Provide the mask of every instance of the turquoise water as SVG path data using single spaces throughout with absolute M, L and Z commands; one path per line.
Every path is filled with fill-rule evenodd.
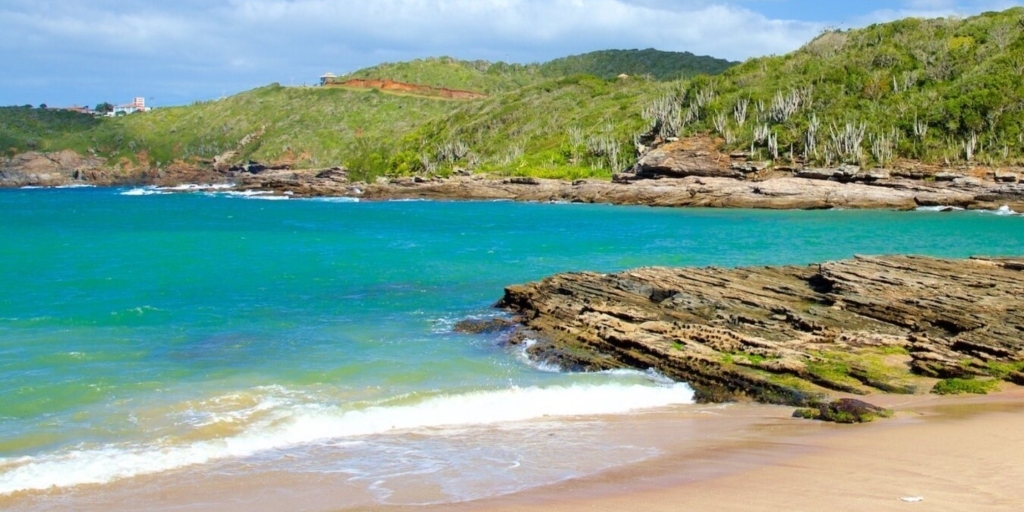
M 986 213 L 694 210 L 564 204 L 409 202 L 265 201 L 210 194 L 127 195 L 112 189 L 0 190 L 0 494 L 107 483 L 174 470 L 349 472 L 353 479 L 387 480 L 371 470 L 399 450 L 435 455 L 410 458 L 402 471 L 434 476 L 447 486 L 438 499 L 466 499 L 576 475 L 585 469 L 566 466 L 551 474 L 539 470 L 529 478 L 489 476 L 493 489 L 477 482 L 470 491 L 453 484 L 480 467 L 477 459 L 455 460 L 429 448 L 458 428 L 584 415 L 619 414 L 639 408 L 689 403 L 689 389 L 640 372 L 572 376 L 534 368 L 494 337 L 451 334 L 452 323 L 468 316 L 489 316 L 504 286 L 572 270 L 614 271 L 644 265 L 744 265 L 801 264 L 862 254 L 913 253 L 952 257 L 1024 254 L 1024 218 Z M 542 444 L 504 447 L 501 456 L 520 457 L 550 449 Z M 330 455 L 309 454 L 310 446 L 330 447 Z M 623 451 L 615 457 L 641 457 L 645 454 Z

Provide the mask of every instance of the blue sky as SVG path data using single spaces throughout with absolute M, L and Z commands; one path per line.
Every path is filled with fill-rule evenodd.
M 291 84 L 313 83 L 322 72 L 343 73 L 382 62 L 446 55 L 458 58 L 534 62 L 601 49 L 655 48 L 711 55 L 736 60 L 794 50 L 827 27 L 854 28 L 904 17 L 965 16 L 1024 4 L 1024 0 L 896 0 L 892 1 L 760 0 L 181 0 L 1 0 L 0 5 L 0 54 L 6 72 L 0 76 L 0 105 L 47 104 L 53 106 L 128 102 L 133 96 L 143 96 L 154 106 L 176 105 L 221 97 L 273 82 Z

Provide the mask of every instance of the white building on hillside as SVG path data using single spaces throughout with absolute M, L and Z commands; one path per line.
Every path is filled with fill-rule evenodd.
M 145 105 L 145 97 L 135 97 L 132 102 L 128 104 L 115 106 L 112 112 L 108 113 L 108 116 L 126 115 L 138 112 L 146 112 L 152 109 Z

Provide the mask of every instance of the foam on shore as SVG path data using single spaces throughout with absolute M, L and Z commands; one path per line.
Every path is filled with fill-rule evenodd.
M 951 206 L 926 206 L 916 208 L 916 211 L 923 212 L 940 212 L 944 213 L 949 212 L 961 212 L 966 211 L 964 208 Z M 1004 205 L 995 210 L 972 210 L 978 213 L 988 214 L 1000 216 L 1014 216 L 1021 215 L 1021 213 L 1015 211 L 1007 205 Z
M 212 423 L 250 422 L 236 435 L 190 442 L 163 441 L 146 444 L 123 444 L 73 449 L 51 454 L 16 458 L 0 458 L 0 495 L 24 491 L 107 483 L 124 478 L 157 473 L 228 458 L 243 458 L 267 451 L 301 445 L 412 431 L 426 435 L 440 435 L 466 427 L 544 419 L 616 414 L 693 402 L 693 391 L 684 384 L 651 384 L 578 384 L 566 386 L 511 388 L 430 397 L 410 403 L 408 397 L 391 403 L 345 408 L 295 399 L 300 395 L 283 392 L 270 394 L 246 411 L 229 411 L 204 416 L 195 426 L 208 426 Z

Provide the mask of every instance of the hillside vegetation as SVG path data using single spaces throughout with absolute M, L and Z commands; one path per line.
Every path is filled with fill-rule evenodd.
M 726 148 L 780 164 L 888 166 L 914 162 L 947 165 L 1020 165 L 1024 158 L 1024 7 L 969 18 L 909 19 L 847 31 L 829 30 L 791 54 L 752 59 L 717 76 L 704 75 L 667 84 L 601 83 L 580 79 L 565 79 L 461 108 L 457 123 L 431 123 L 419 130 L 422 152 L 448 144 L 466 145 L 466 152 L 485 169 L 548 174 L 599 175 L 630 164 L 639 141 L 709 134 L 719 137 Z M 524 155 L 513 165 L 502 164 L 510 148 Z M 544 115 L 548 123 L 538 122 L 536 115 Z
M 94 129 L 102 123 L 101 119 L 69 111 L 42 109 L 37 109 L 30 106 L 17 106 L 13 107 L 0 107 L 0 149 L 8 153 L 40 149 L 51 149 L 77 134 Z
M 542 79 L 537 66 L 532 66 L 500 62 L 494 63 L 482 60 L 465 61 L 447 57 L 440 57 L 393 63 L 386 63 L 356 71 L 337 78 L 338 83 L 352 78 L 371 79 L 388 79 L 400 82 L 493 94 L 510 91 Z
M 639 79 L 607 80 L 588 75 L 575 75 L 569 77 L 546 81 L 505 94 L 463 105 L 444 120 L 428 123 L 403 138 L 399 146 L 402 150 L 393 156 L 391 167 L 399 171 L 412 170 L 435 172 L 460 167 L 503 174 L 566 178 L 607 177 L 632 164 L 636 156 L 632 142 L 636 134 L 646 130 L 648 122 L 641 116 L 645 105 L 674 90 L 678 84 Z
M 719 74 L 738 63 L 707 56 L 697 56 L 689 52 L 666 52 L 653 49 L 643 50 L 609 50 L 566 57 L 547 62 L 539 66 L 540 74 L 547 77 L 561 77 L 584 74 L 606 79 L 612 79 L 622 74 L 652 78 L 656 80 L 675 80 L 689 78 L 702 74 L 711 75 Z
M 555 79 L 578 75 L 590 75 L 605 79 L 613 79 L 622 74 L 635 75 L 661 81 L 691 78 L 700 74 L 718 75 L 737 63 L 708 56 L 697 56 L 688 52 L 671 52 L 648 49 L 644 50 L 606 50 L 560 58 L 545 63 L 525 65 L 483 61 L 463 61 L 447 57 L 420 59 L 408 62 L 388 63 L 357 71 L 337 78 L 338 83 L 353 78 L 384 78 L 402 82 L 495 94 L 510 91 L 548 79 Z
M 900 158 L 947 164 L 978 162 L 995 165 L 1017 163 L 1024 155 L 1024 7 L 998 13 L 992 12 L 966 19 L 909 19 L 848 31 L 827 31 L 792 54 L 750 60 L 716 78 L 700 78 L 681 84 L 679 91 L 647 107 L 659 133 L 668 136 L 701 132 L 715 133 L 725 139 L 730 148 L 751 150 L 760 157 L 786 161 L 803 160 L 813 164 L 834 165 L 842 163 L 887 165 Z
M 387 133 L 404 133 L 426 120 L 438 118 L 451 109 L 451 103 L 427 98 L 330 88 L 284 87 L 274 84 L 220 100 L 164 109 L 117 118 L 96 119 L 90 116 L 65 112 L 35 111 L 37 118 L 51 122 L 19 128 L 19 138 L 34 137 L 33 149 L 50 150 L 70 148 L 82 153 L 89 152 L 119 160 L 125 159 L 158 167 L 179 160 L 194 162 L 211 159 L 225 152 L 238 150 L 238 161 L 254 160 L 287 163 L 300 166 L 330 166 L 345 162 L 364 168 L 365 163 L 352 160 L 354 154 L 373 153 Z M 18 149 L 31 149 L 23 145 L 13 145 Z M 75 123 L 65 122 L 74 115 Z
M 907 163 L 1014 165 L 1024 160 L 1024 7 L 962 19 L 910 19 L 853 30 L 825 32 L 791 54 L 752 59 L 717 74 L 665 80 L 698 72 L 723 70 L 728 62 L 686 54 L 643 50 L 597 52 L 530 66 L 439 58 L 380 65 L 341 78 L 373 78 L 483 92 L 486 99 L 452 100 L 340 88 L 287 88 L 271 85 L 222 100 L 113 119 L 68 120 L 63 113 L 10 109 L 0 112 L 0 143 L 9 152 L 68 148 L 158 166 L 174 160 L 203 161 L 229 150 L 238 150 L 237 158 L 315 167 L 345 165 L 364 179 L 383 174 L 446 173 L 458 167 L 483 172 L 571 178 L 591 176 L 607 177 L 635 162 L 639 142 L 700 134 L 714 134 L 726 148 L 779 164 L 889 166 Z
M 8 154 L 32 150 L 52 151 L 66 148 L 143 165 L 163 166 L 175 161 L 206 162 L 226 152 L 237 151 L 236 161 L 254 160 L 305 167 L 346 165 L 359 177 L 430 170 L 444 172 L 457 165 L 521 168 L 548 157 L 537 148 L 557 148 L 568 132 L 558 124 L 560 119 L 601 127 L 601 132 L 622 135 L 640 126 L 637 122 L 640 105 L 667 90 L 668 85 L 649 80 L 609 81 L 581 75 L 566 79 L 542 65 L 524 65 L 438 58 L 376 66 L 340 78 L 389 79 L 409 83 L 488 93 L 487 100 L 458 101 L 371 90 L 336 88 L 267 86 L 223 99 L 114 118 L 98 118 L 69 112 L 18 107 L 0 110 L 0 142 Z M 424 128 L 492 114 L 503 116 L 489 125 L 508 129 L 495 132 L 513 143 L 479 137 L 465 139 L 481 147 L 470 153 L 455 139 L 473 127 L 463 126 L 449 137 Z M 586 62 L 607 64 L 601 56 L 615 52 L 598 52 Z M 645 52 L 652 58 L 659 55 L 671 61 L 673 52 Z M 675 73 L 693 73 L 687 68 L 676 68 Z M 559 159 L 554 168 L 564 170 L 565 164 Z M 689 58 L 676 62 L 681 66 L 693 60 Z

